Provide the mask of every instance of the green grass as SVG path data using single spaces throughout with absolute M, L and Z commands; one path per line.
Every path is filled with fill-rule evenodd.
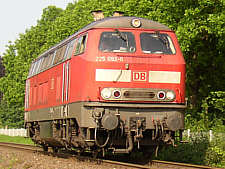
M 34 144 L 30 138 L 27 138 L 19 136 L 14 136 L 0 135 L 0 142 L 8 142 L 12 143 L 25 144 L 29 144 L 33 145 Z

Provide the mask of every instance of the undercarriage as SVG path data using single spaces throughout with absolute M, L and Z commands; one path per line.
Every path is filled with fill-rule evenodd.
M 54 120 L 42 121 L 27 122 L 26 127 L 28 131 L 28 136 L 37 144 L 42 145 L 43 149 L 46 150 L 51 146 L 55 152 L 56 151 L 61 148 L 72 149 L 78 148 L 79 150 L 84 151 L 88 150 L 93 151 L 109 151 L 113 153 L 129 153 L 136 149 L 140 151 L 152 151 L 152 149 L 161 145 L 170 144 L 174 144 L 175 137 L 176 131 L 179 131 L 178 134 L 179 139 L 181 139 L 182 133 L 182 126 L 177 130 L 172 130 L 169 123 L 165 117 L 162 119 L 154 119 L 153 116 L 151 118 L 152 126 L 147 123 L 150 117 L 144 116 L 132 116 L 126 119 L 130 120 L 123 120 L 120 115 L 117 114 L 101 112 L 99 108 L 94 108 L 92 112 L 92 121 L 93 119 L 96 125 L 93 127 L 80 127 L 78 121 L 74 118 L 58 119 Z M 101 109 L 101 110 L 105 111 L 105 109 Z

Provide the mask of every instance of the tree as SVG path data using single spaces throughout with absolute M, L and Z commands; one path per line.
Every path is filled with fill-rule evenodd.
M 202 1 L 197 1 L 195 5 L 185 11 L 184 17 L 180 22 L 177 29 L 177 34 L 180 40 L 182 49 L 184 53 L 187 64 L 187 90 L 192 102 L 193 106 L 198 108 L 203 98 L 209 95 L 210 91 L 225 90 L 225 68 L 224 64 L 225 60 L 224 57 L 225 33 L 224 25 L 225 11 L 224 13 L 225 6 L 223 1 L 201 0 Z
M 9 43 L 3 57 L 3 64 L 5 68 L 5 76 L 0 79 L 0 91 L 4 92 L 3 98 L 0 109 L 1 109 L 0 114 L 2 125 L 16 126 L 21 127 L 23 126 L 24 102 L 25 83 L 30 65 L 33 59 L 37 57 L 41 52 L 41 48 L 46 42 L 46 31 L 51 28 L 51 23 L 53 23 L 55 19 L 59 16 L 62 11 L 62 9 L 53 6 L 49 6 L 43 10 L 43 14 L 41 20 L 38 21 L 37 26 L 33 26 L 30 30 L 26 30 L 25 34 L 20 34 L 19 38 L 13 43 Z
M 0 78 L 4 76 L 4 67 L 2 61 L 2 57 L 0 55 Z M 0 102 L 1 102 L 3 95 L 2 91 L 1 93 L 0 91 Z
M 0 78 L 4 76 L 4 67 L 2 61 L 2 57 L 0 55 Z
M 50 47 L 58 43 L 62 40 L 71 35 L 86 25 L 93 21 L 90 11 L 98 9 L 103 10 L 105 16 L 112 16 L 113 12 L 117 10 L 124 11 L 126 16 L 135 16 L 142 17 L 160 22 L 168 26 L 176 32 L 179 41 L 187 64 L 187 94 L 193 108 L 201 112 L 201 101 L 211 93 L 220 90 L 225 91 L 225 61 L 224 57 L 225 49 L 225 0 L 162 0 L 113 0 L 80 0 L 69 4 L 65 10 L 51 6 L 44 9 L 41 19 L 37 21 L 37 26 L 33 26 L 23 34 L 20 34 L 19 38 L 13 43 L 9 43 L 8 47 L 3 58 L 3 64 L 5 68 L 5 77 L 0 79 L 0 91 L 4 92 L 4 104 L 8 111 L 13 112 L 17 112 L 20 120 L 22 121 L 23 117 L 24 100 L 25 82 L 31 62 L 35 58 Z M 2 122 L 7 117 L 6 112 L 2 116 L 0 111 Z M 192 115 L 197 118 L 202 118 L 193 111 Z

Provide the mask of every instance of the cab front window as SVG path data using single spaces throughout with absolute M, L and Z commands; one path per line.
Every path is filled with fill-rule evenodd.
M 149 33 L 145 32 L 140 34 L 141 46 L 141 50 L 142 48 L 143 53 L 154 54 L 175 54 L 176 52 L 173 44 L 171 39 L 167 34 L 155 33 Z
M 136 51 L 136 47 L 134 35 L 130 32 L 120 32 L 119 30 L 115 30 L 115 32 L 103 32 L 101 35 L 99 46 L 99 50 L 103 52 L 117 52 L 132 53 Z

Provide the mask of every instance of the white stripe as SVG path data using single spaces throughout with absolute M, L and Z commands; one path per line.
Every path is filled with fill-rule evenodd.
M 181 72 L 177 72 L 163 71 L 149 71 L 149 82 L 154 83 L 170 83 L 179 84 L 180 82 L 181 76 Z
M 96 69 L 96 77 L 95 75 L 96 81 L 106 81 L 110 82 L 114 81 L 123 82 L 131 82 L 131 70 L 126 70 L 110 69 Z

